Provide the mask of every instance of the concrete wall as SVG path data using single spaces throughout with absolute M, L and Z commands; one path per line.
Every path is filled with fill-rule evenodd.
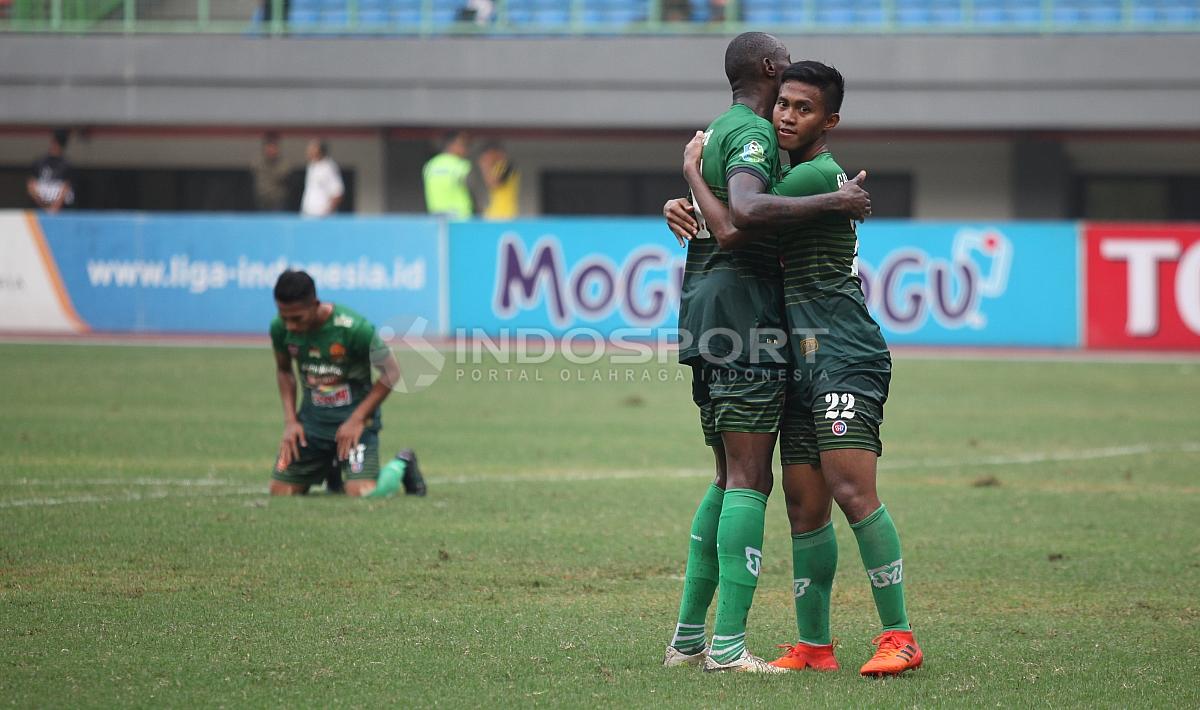
M 679 128 L 703 123 L 728 103 L 722 61 L 726 38 L 688 37 L 529 39 L 274 39 L 243 37 L 47 37 L 6 35 L 0 43 L 0 124 L 36 124 L 55 119 L 102 124 L 421 126 L 620 128 Z M 1200 87 L 1195 68 L 1200 52 L 1200 35 L 962 37 L 857 35 L 850 39 L 835 37 L 786 38 L 794 58 L 816 58 L 834 63 L 849 77 L 854 129 L 1195 129 L 1200 115 Z

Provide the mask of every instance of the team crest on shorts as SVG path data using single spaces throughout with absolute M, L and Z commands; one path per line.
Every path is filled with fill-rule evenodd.
M 839 420 L 834 422 L 831 427 L 831 430 L 834 435 L 839 437 L 844 436 L 847 432 L 848 427 L 844 421 Z

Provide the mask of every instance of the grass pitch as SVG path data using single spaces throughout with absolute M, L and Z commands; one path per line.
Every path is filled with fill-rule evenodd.
M 712 464 L 700 440 L 687 378 L 674 366 L 618 366 L 454 364 L 426 392 L 392 396 L 385 405 L 384 448 L 416 447 L 431 486 L 429 498 L 369 502 L 329 496 L 271 500 L 263 495 L 281 425 L 269 351 L 244 349 L 2 345 L 9 375 L 0 430 L 0 702 L 20 707 L 259 706 L 888 707 L 937 706 L 1196 707 L 1200 610 L 1200 367 L 1194 364 L 1105 364 L 898 360 L 887 415 L 879 488 L 902 534 L 910 615 L 926 655 L 925 668 L 901 678 L 874 682 L 856 676 L 878 624 L 853 539 L 841 513 L 835 513 L 842 558 L 832 606 L 842 672 L 774 677 L 713 675 L 658 666 L 676 613 L 690 520 Z M 769 505 L 764 565 L 748 643 L 761 656 L 794 639 L 788 534 L 779 493 Z

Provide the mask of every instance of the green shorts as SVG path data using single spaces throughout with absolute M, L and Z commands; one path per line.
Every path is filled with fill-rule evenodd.
M 823 369 L 817 378 L 797 376 L 789 385 L 780 438 L 781 461 L 783 465 L 802 464 L 819 465 L 821 452 L 842 449 L 862 449 L 882 455 L 880 431 L 890 380 L 890 362 L 855 364 L 833 373 Z
M 775 433 L 779 431 L 783 413 L 788 370 L 730 365 L 720 367 L 707 365 L 693 365 L 693 400 L 700 410 L 701 425 L 706 445 L 713 446 L 722 444 L 721 432 Z
M 318 438 L 306 433 L 307 446 L 300 447 L 300 457 L 283 470 L 273 470 L 272 479 L 292 484 L 312 486 L 324 483 L 332 468 L 339 467 L 344 480 L 377 480 L 380 468 L 378 431 L 364 430 L 358 446 L 346 460 L 338 461 L 336 443 L 332 439 Z

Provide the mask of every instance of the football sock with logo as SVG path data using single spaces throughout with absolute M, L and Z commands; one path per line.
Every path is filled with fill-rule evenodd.
M 795 612 L 800 642 L 816 645 L 826 645 L 832 642 L 830 626 L 830 602 L 833 582 L 838 560 L 838 548 L 833 526 L 831 522 L 816 530 L 792 536 L 792 550 Z
M 850 525 L 857 539 L 862 560 L 868 574 L 876 607 L 884 630 L 910 630 L 905 604 L 903 586 L 903 564 L 899 538 L 894 523 L 883 504 L 879 509 L 857 523 Z
M 719 590 L 716 616 L 710 656 L 720 663 L 726 663 L 739 657 L 745 648 L 746 627 L 749 610 L 752 604 L 761 565 L 767 496 L 753 489 L 728 489 L 725 493 L 717 536 L 717 550 L 719 562 Z
M 671 645 L 683 653 L 695 654 L 705 647 L 705 621 L 718 581 L 719 570 L 717 556 L 717 532 L 725 491 L 716 485 L 711 484 L 696 511 L 691 525 L 689 551 L 677 626 Z

